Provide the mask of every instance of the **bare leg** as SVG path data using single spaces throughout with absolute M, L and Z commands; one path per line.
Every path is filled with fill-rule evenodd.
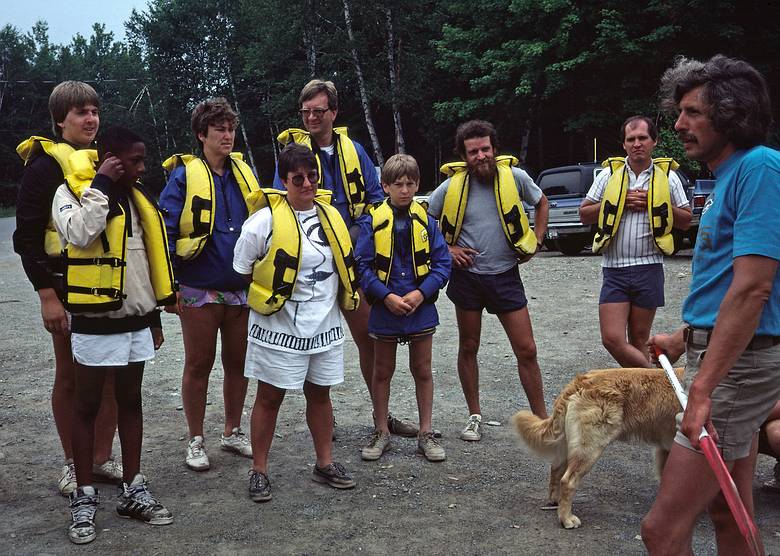
M 224 312 L 224 306 L 215 304 L 208 304 L 195 309 L 190 307 L 182 309 L 180 316 L 185 353 L 185 360 L 182 384 L 182 400 L 190 438 L 197 436 L 203 436 L 203 428 L 209 376 L 214 363 L 216 348 L 216 337 Z
M 628 321 L 627 335 L 629 343 L 638 351 L 642 353 L 647 361 L 646 366 L 651 367 L 651 358 L 647 346 L 647 342 L 650 336 L 651 328 L 656 312 L 656 308 L 649 309 L 631 305 Z
M 94 435 L 95 421 L 102 398 L 103 385 L 108 367 L 92 367 L 75 363 L 75 385 L 71 443 L 78 485 L 84 486 L 92 484 L 92 466 L 94 458 Z
M 373 369 L 373 381 L 371 389 L 373 393 L 373 403 L 375 428 L 383 433 L 389 434 L 387 418 L 388 410 L 390 387 L 391 380 L 394 373 L 396 361 L 396 352 L 397 344 L 394 342 L 389 342 L 375 341 L 374 354 L 375 359 Z
M 325 467 L 333 462 L 332 453 L 332 444 L 333 418 L 331 401 L 329 395 L 330 386 L 321 386 L 305 381 L 303 390 L 306 400 L 306 413 L 307 421 L 312 437 L 316 456 L 317 466 L 321 468 Z
M 629 320 L 629 315 L 633 310 L 629 302 L 621 303 L 604 303 L 599 305 L 599 318 L 603 345 L 621 367 L 649 367 L 649 360 L 645 348 L 639 349 L 627 341 L 627 328 Z M 640 310 L 631 318 L 635 319 L 634 327 L 637 331 L 637 342 L 639 335 L 638 331 L 646 327 L 648 334 L 655 313 L 655 309 L 648 315 L 648 310 Z M 644 322 L 649 316 L 649 323 Z
M 253 470 L 267 475 L 268 457 L 276 426 L 279 408 L 287 391 L 263 382 L 258 382 L 257 393 L 251 417 L 251 440 L 253 456 Z
M 543 388 L 540 369 L 537 360 L 537 353 L 528 309 L 526 307 L 519 310 L 502 313 L 497 315 L 508 337 L 517 361 L 518 371 L 522 386 L 528 399 L 530 407 L 533 413 L 542 418 L 547 417 L 543 392 Z
M 481 414 L 481 410 L 479 398 L 479 372 L 477 358 L 480 342 L 482 312 L 465 310 L 456 307 L 456 317 L 458 326 L 459 340 L 458 358 L 457 363 L 460 382 L 468 408 L 470 414 Z
M 114 436 L 117 428 L 118 416 L 118 410 L 117 401 L 115 395 L 115 371 L 112 369 L 107 371 L 103 389 L 101 405 L 97 415 L 95 424 L 94 451 L 94 463 L 102 464 L 109 460 L 112 454 L 112 448 Z
M 221 355 L 224 373 L 223 394 L 225 414 L 224 435 L 229 437 L 234 427 L 240 427 L 243 408 L 248 384 L 248 380 L 244 375 L 244 367 L 247 343 L 247 333 L 248 309 L 237 306 L 226 306 L 220 330 L 222 346 Z
M 699 515 L 709 506 L 719 491 L 719 486 L 703 455 L 675 443 L 672 447 L 663 472 L 659 489 L 654 504 L 643 520 L 641 528 L 642 537 L 649 554 L 672 555 L 692 555 L 691 545 L 693 530 Z
M 342 315 L 346 321 L 359 353 L 359 361 L 362 374 L 370 396 L 372 396 L 373 370 L 374 360 L 374 343 L 372 338 L 368 334 L 368 323 L 370 312 L 370 307 L 366 301 L 365 297 L 362 290 L 358 290 L 360 295 L 360 304 L 357 310 L 353 311 L 342 311 Z
M 432 336 L 428 336 L 412 342 L 409 346 L 409 364 L 415 383 L 416 395 L 420 428 L 420 432 L 432 432 L 432 414 L 433 384 L 431 368 L 432 350 Z
M 118 410 L 119 435 L 122 448 L 123 480 L 129 485 L 140 470 L 140 464 L 143 430 L 143 420 L 141 390 L 144 368 L 144 362 L 138 362 L 119 369 L 116 373 L 116 398 Z

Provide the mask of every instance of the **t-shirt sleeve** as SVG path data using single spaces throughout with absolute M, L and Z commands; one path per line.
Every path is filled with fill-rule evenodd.
M 450 181 L 449 177 L 433 191 L 428 200 L 428 213 L 436 219 L 440 219 L 443 207 L 444 198 L 446 194 Z
M 736 215 L 734 226 L 733 257 L 749 255 L 758 255 L 780 260 L 780 226 L 776 226 L 780 219 L 780 170 L 776 167 L 771 167 L 758 160 L 741 174 L 736 185 L 735 198 L 735 207 Z
M 539 202 L 543 194 L 540 188 L 535 183 L 528 173 L 520 168 L 513 167 L 512 172 L 520 194 L 524 203 L 529 206 L 536 206 Z
M 254 263 L 266 254 L 272 228 L 272 221 L 270 208 L 265 207 L 248 218 L 242 226 L 241 232 L 234 248 L 233 269 L 238 273 L 244 275 L 252 274 Z
M 669 181 L 671 198 L 672 202 L 675 207 L 684 207 L 690 205 L 686 195 L 684 187 L 681 180 L 676 172 L 671 171 L 669 175 Z
M 611 172 L 606 168 L 599 172 L 586 195 L 586 199 L 594 203 L 600 203 L 603 197 L 605 188 L 611 173 Z

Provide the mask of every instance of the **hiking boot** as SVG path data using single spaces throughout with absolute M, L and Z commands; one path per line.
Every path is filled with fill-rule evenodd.
M 204 447 L 204 440 L 202 436 L 195 436 L 189 441 L 185 461 L 188 468 L 197 471 L 207 471 L 210 467 L 209 460 Z
M 333 461 L 332 463 L 322 468 L 315 464 L 313 471 L 312 479 L 316 482 L 327 484 L 333 488 L 342 489 L 350 489 L 354 487 L 356 483 L 348 473 L 343 465 Z
M 375 430 L 368 444 L 361 451 L 361 456 L 363 460 L 370 461 L 378 460 L 384 452 L 389 450 L 391 446 L 391 439 L 389 433 L 383 433 L 379 430 Z
M 93 487 L 88 485 L 83 487 L 76 488 L 71 492 L 69 496 L 72 521 L 68 531 L 68 537 L 70 541 L 76 544 L 85 544 L 94 540 L 96 536 L 96 532 L 94 520 L 98 504 L 99 499 L 97 490 Z
M 428 461 L 435 462 L 445 461 L 446 457 L 445 450 L 434 436 L 434 432 L 422 432 L 418 438 L 418 453 L 423 454 Z
M 165 525 L 173 523 L 173 517 L 170 511 L 158 502 L 149 492 L 144 475 L 137 473 L 130 485 L 122 483 L 122 491 L 119 496 L 116 511 L 120 517 L 137 519 L 152 525 Z
M 68 496 L 76 490 L 77 486 L 75 470 L 75 464 L 71 461 L 67 461 L 62 470 L 62 475 L 58 482 L 58 489 L 63 496 Z
M 234 427 L 230 436 L 221 435 L 221 448 L 226 451 L 234 453 L 248 458 L 252 458 L 252 449 L 250 440 L 242 431 L 239 427 Z
M 416 437 L 419 433 L 419 427 L 415 424 L 409 421 L 397 418 L 390 413 L 388 413 L 387 419 L 388 429 L 391 434 L 404 437 Z
M 465 427 L 460 434 L 460 438 L 465 441 L 479 441 L 481 438 L 480 428 L 481 422 L 481 415 L 477 414 L 471 414 Z
M 250 470 L 249 475 L 249 498 L 255 502 L 266 502 L 272 499 L 271 487 L 270 482 L 266 474 L 254 470 Z
M 123 476 L 123 468 L 121 463 L 111 458 L 101 464 L 93 464 L 92 473 L 94 479 L 97 480 L 101 479 L 107 482 L 118 484 L 122 482 Z

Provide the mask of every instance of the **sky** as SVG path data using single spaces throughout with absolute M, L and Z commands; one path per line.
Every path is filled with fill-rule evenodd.
M 114 33 L 115 40 L 123 40 L 125 36 L 124 22 L 128 19 L 133 8 L 139 11 L 144 11 L 148 0 L 0 0 L 0 29 L 7 24 L 11 24 L 24 33 L 31 30 L 36 21 L 43 20 L 48 21 L 50 42 L 56 44 L 69 43 L 77 32 L 88 38 L 92 33 L 92 25 L 97 22 L 105 25 L 107 31 Z

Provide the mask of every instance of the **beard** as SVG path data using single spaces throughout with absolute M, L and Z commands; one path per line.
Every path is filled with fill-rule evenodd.
M 469 165 L 469 173 L 471 174 L 481 182 L 488 184 L 491 184 L 497 172 L 497 166 L 494 158 L 490 158 L 480 163 Z

